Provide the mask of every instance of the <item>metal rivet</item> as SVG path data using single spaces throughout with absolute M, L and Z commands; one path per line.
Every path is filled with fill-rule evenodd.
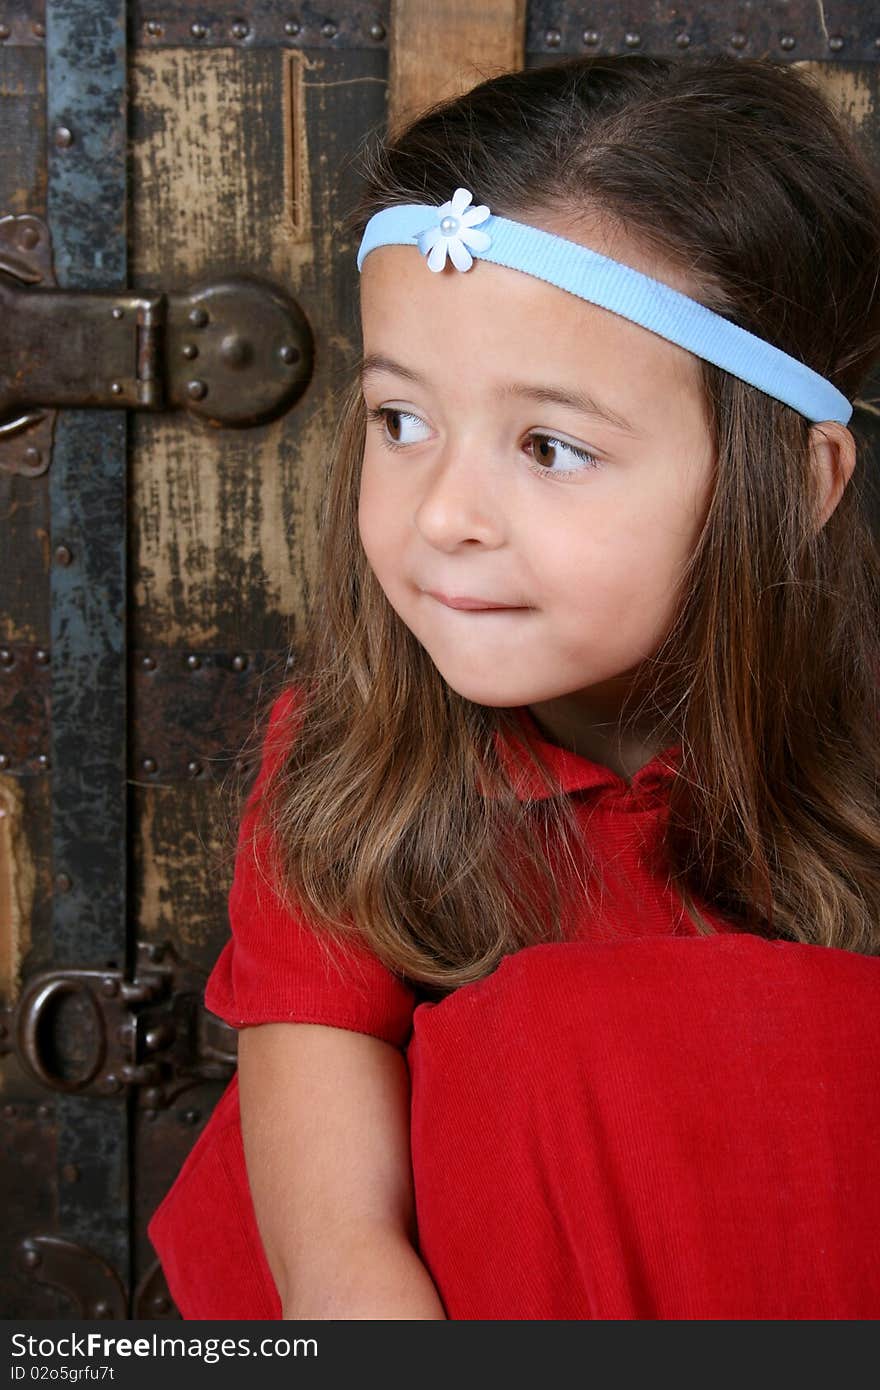
M 327 21 L 321 25 L 321 32 L 324 37 L 331 38 L 337 34 L 338 30 L 338 26 L 332 21 Z
M 192 399 L 202 399 L 207 393 L 207 387 L 206 383 L 200 380 L 194 380 L 187 383 L 187 394 Z
M 597 45 L 600 41 L 600 37 L 599 32 L 588 28 L 588 30 L 583 31 L 582 40 L 585 45 L 592 46 Z
M 65 1163 L 61 1170 L 61 1174 L 64 1181 L 68 1183 L 74 1183 L 78 1181 L 80 1177 L 80 1171 L 76 1164 L 70 1163 Z
M 49 769 L 50 761 L 46 754 L 39 754 L 36 760 L 39 767 L 43 770 Z
M 547 46 L 556 47 L 560 45 L 562 37 L 561 32 L 557 29 L 549 29 L 545 32 L 544 39 Z
M 109 1074 L 102 1078 L 99 1084 L 102 1091 L 108 1094 L 113 1094 L 122 1089 L 122 1083 L 116 1075 Z
M 231 663 L 234 670 L 239 671 L 239 672 L 245 670 L 248 664 L 248 660 L 247 656 L 240 654 L 236 654 L 233 658 Z
M 285 33 L 291 36 L 297 36 L 301 31 L 302 25 L 296 21 L 287 21 L 285 24 Z
M 144 1046 L 147 1051 L 154 1052 L 166 1047 L 175 1040 L 176 1034 L 174 1029 L 166 1021 L 155 1028 L 148 1030 L 144 1036 Z
M 196 670 L 200 668 L 202 664 L 201 657 L 196 654 L 191 654 L 187 656 L 186 661 L 187 667 L 191 670 Z
M 119 992 L 119 982 L 113 978 L 105 977 L 101 983 L 102 994 L 107 997 L 115 997 Z
M 159 1294 L 153 1298 L 151 1303 L 152 1309 L 156 1312 L 164 1312 L 169 1310 L 170 1306 L 170 1301 L 165 1295 Z
M 684 32 L 681 32 L 676 35 L 676 45 L 681 48 L 685 48 L 689 46 L 691 42 L 690 35 Z
M 249 34 L 249 27 L 245 21 L 236 21 L 232 26 L 232 34 L 237 39 L 244 39 Z
M 70 548 L 63 544 L 56 547 L 54 554 L 56 563 L 64 567 L 70 566 L 73 558 Z
M 144 26 L 145 32 L 150 36 L 157 36 L 161 35 L 162 27 L 158 21 L 152 20 L 147 20 Z
M 239 334 L 234 333 L 224 336 L 220 346 L 220 355 L 224 362 L 231 366 L 241 366 L 250 361 L 252 353 L 249 342 Z
M 50 654 L 48 650 L 43 648 L 37 648 L 34 654 L 34 658 L 35 664 L 43 666 L 49 664 L 50 660 Z
M 200 1118 L 200 1111 L 196 1109 L 189 1109 L 181 1114 L 181 1118 L 185 1123 L 194 1124 L 198 1122 Z
M 32 1248 L 24 1249 L 23 1256 L 23 1261 L 25 1265 L 31 1268 L 35 1268 L 39 1266 L 41 1262 L 41 1257 L 40 1252 Z
M 157 762 L 151 757 L 147 757 L 142 760 L 142 770 L 148 774 L 154 774 L 157 770 Z
M 155 1087 L 149 1087 L 143 1093 L 143 1099 L 146 1105 L 151 1108 L 157 1106 L 162 1098 L 161 1092 Z M 148 1118 L 154 1117 L 148 1114 Z
M 198 356 L 198 347 L 194 344 L 187 343 L 182 346 L 181 354 L 184 359 L 191 360 Z
M 838 35 L 836 35 L 829 38 L 828 45 L 832 51 L 837 52 L 843 48 L 845 41 L 843 37 Z
M 796 40 L 794 36 L 790 35 L 785 35 L 780 38 L 780 47 L 785 50 L 792 50 L 795 46 Z
M 187 763 L 187 771 L 190 776 L 198 776 L 202 770 L 202 765 L 196 760 L 192 760 Z
M 32 26 L 32 31 L 36 37 L 45 37 L 46 30 L 44 24 L 40 22 L 35 22 Z
M 294 363 L 299 361 L 301 357 L 301 351 L 297 347 L 289 345 L 283 345 L 279 351 L 279 357 L 286 363 Z
M 37 1106 L 37 1116 L 44 1119 L 49 1117 L 51 1113 L 51 1109 L 49 1105 L 45 1103 L 42 1103 Z
M 0 770 L 7 768 L 10 762 L 9 756 L 3 753 L 0 753 Z M 3 812 L 5 818 L 5 809 Z
M 730 40 L 731 46 L 738 49 L 743 48 L 747 42 L 747 35 L 740 31 L 735 31 L 731 36 Z
M 66 893 L 70 891 L 72 887 L 72 879 L 68 873 L 62 871 L 55 875 L 55 887 L 58 892 L 62 893 Z
M 113 318 L 118 320 L 124 318 L 124 310 L 119 306 L 115 306 L 111 312 Z
M 142 657 L 141 665 L 144 670 L 152 670 L 156 669 L 156 659 L 148 654 Z
M 14 655 L 8 648 L 0 648 L 0 666 L 10 667 L 14 661 Z
M 203 39 L 207 34 L 207 27 L 203 24 L 196 22 L 191 25 L 190 30 L 192 36 L 197 39 Z
M 67 148 L 72 145 L 74 138 L 72 131 L 67 126 L 61 126 L 56 129 L 54 138 L 56 146 L 60 148 Z
M 110 385 L 111 394 L 118 395 L 123 394 L 123 385 L 117 381 L 112 381 Z
M 0 41 L 4 41 L 10 37 L 11 31 L 10 27 L 5 23 L 0 25 Z
M 189 312 L 188 319 L 191 325 L 198 327 L 206 326 L 208 320 L 208 314 L 202 307 L 195 307 Z
M 3 1115 L 8 1118 L 14 1118 L 17 1114 L 17 1107 L 13 1104 L 7 1104 L 3 1106 Z
M 28 466 L 34 467 L 42 462 L 42 451 L 34 446 L 28 446 L 25 451 L 25 459 Z
M 376 21 L 370 25 L 369 31 L 369 36 L 376 41 L 380 41 L 384 39 L 386 35 L 385 26 L 380 22 Z
M 635 32 L 626 32 L 624 39 L 625 44 L 629 47 L 634 47 L 640 45 L 641 41 L 641 35 Z
M 103 1317 L 109 1315 L 110 1309 L 110 1305 L 106 1299 L 98 1299 L 93 1306 L 93 1315 L 97 1317 Z

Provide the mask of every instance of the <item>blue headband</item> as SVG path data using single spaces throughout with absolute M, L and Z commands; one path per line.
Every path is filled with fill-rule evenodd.
M 386 207 L 369 218 L 356 258 L 359 272 L 369 251 L 386 244 L 418 245 L 431 271 L 442 271 L 447 255 L 460 272 L 471 268 L 473 257 L 523 271 L 633 321 L 718 366 L 795 409 L 810 420 L 848 422 L 854 407 L 830 381 L 788 354 L 662 282 L 580 244 L 529 225 L 490 214 L 488 206 L 470 206 L 473 194 L 461 187 L 443 205 L 403 204 Z

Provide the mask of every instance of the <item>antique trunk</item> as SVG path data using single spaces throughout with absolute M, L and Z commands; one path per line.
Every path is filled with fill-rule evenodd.
M 203 982 L 226 937 L 239 752 L 296 656 L 311 583 L 324 453 L 358 351 L 356 246 L 339 231 L 357 188 L 356 151 L 369 136 L 493 72 L 581 53 L 721 51 L 813 65 L 872 158 L 880 158 L 880 6 L 852 1 L 677 5 L 504 0 L 480 8 L 447 0 L 334 0 L 327 9 L 263 0 L 233 10 L 188 0 L 12 0 L 0 6 L 0 89 L 6 157 L 0 167 L 0 923 L 0 959 L 4 1221 L 0 1305 L 5 1318 L 177 1318 L 145 1230 L 235 1066 L 235 1034 L 201 1006 Z M 856 426 L 876 438 L 878 392 L 857 403 Z

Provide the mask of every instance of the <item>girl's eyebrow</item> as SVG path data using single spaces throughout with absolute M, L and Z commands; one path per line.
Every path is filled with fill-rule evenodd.
M 557 404 L 590 416 L 602 419 L 619 430 L 637 437 L 643 433 L 622 416 L 581 390 L 569 390 L 555 387 L 531 385 L 524 383 L 508 383 L 499 390 L 500 398 L 513 396 L 530 399 L 542 404 Z M 423 386 L 429 385 L 425 378 L 418 373 L 383 354 L 371 353 L 364 357 L 360 367 L 360 378 L 362 383 L 373 373 L 388 372 Z

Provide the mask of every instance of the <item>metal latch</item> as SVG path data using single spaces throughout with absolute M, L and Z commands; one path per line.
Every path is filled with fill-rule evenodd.
M 185 293 L 138 294 L 133 292 L 54 290 L 49 228 L 40 218 L 30 215 L 0 217 L 0 312 L 4 326 L 4 352 L 0 360 L 0 468 L 30 476 L 45 472 L 50 463 L 54 407 L 166 410 L 183 408 L 217 428 L 240 428 L 265 423 L 283 413 L 302 395 L 312 375 L 314 348 L 310 325 L 296 301 L 277 285 L 243 273 L 197 283 Z
M 113 1095 L 137 1086 L 139 1103 L 148 1108 L 165 1108 L 183 1091 L 202 1080 L 230 1078 L 236 1062 L 237 1031 L 206 1011 L 201 1003 L 205 980 L 201 973 L 177 956 L 173 946 L 140 942 L 134 979 L 126 980 L 121 969 L 100 970 L 71 968 L 45 971 L 29 979 L 1 1031 L 0 1052 L 15 1052 L 21 1064 L 43 1085 L 55 1091 L 80 1094 Z

